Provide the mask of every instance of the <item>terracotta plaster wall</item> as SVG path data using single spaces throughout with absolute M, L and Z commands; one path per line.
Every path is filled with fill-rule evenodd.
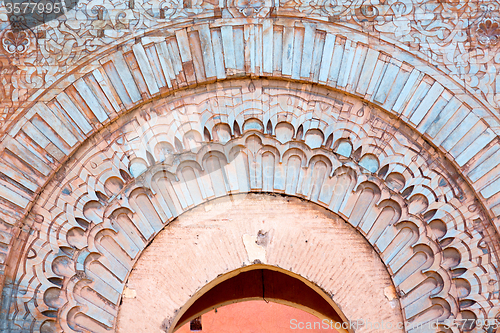
M 332 333 L 338 332 L 333 328 L 328 328 L 321 319 L 301 310 L 288 306 L 271 302 L 267 303 L 264 301 L 248 301 L 241 303 L 237 303 L 218 308 L 203 315 L 201 320 L 203 333 L 294 333 L 298 332 L 317 333 L 325 332 Z M 189 322 L 178 330 L 177 333 L 191 333 Z M 313 329 L 306 329 L 309 327 Z
M 135 333 L 160 332 L 166 328 L 171 332 L 170 325 L 186 303 L 206 285 L 221 275 L 257 262 L 277 267 L 301 276 L 316 285 L 334 301 L 349 320 L 363 319 L 369 322 L 391 322 L 393 328 L 386 332 L 404 332 L 394 328 L 403 321 L 399 300 L 396 295 L 389 274 L 379 257 L 368 243 L 357 231 L 335 215 L 311 203 L 299 199 L 267 195 L 249 194 L 219 199 L 200 206 L 182 215 L 161 232 L 141 256 L 129 278 L 126 287 L 133 296 L 129 298 L 123 298 L 117 321 L 117 333 Z M 259 232 L 266 235 L 266 241 L 256 243 Z M 372 332 L 368 327 L 361 327 L 355 332 Z

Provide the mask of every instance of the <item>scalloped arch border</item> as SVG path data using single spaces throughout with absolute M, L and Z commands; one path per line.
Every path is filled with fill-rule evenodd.
M 340 212 L 363 231 L 370 233 L 372 222 L 379 221 L 371 236 L 375 242 L 388 219 L 392 231 L 392 215 L 400 208 L 408 218 L 400 225 L 405 233 L 390 232 L 382 243 L 389 268 L 407 293 L 434 271 L 443 278 L 428 277 L 443 285 L 440 306 L 450 315 L 459 313 L 461 292 L 471 293 L 478 319 L 497 314 L 497 306 L 479 291 L 495 275 L 493 252 L 484 251 L 485 230 L 465 227 L 484 216 L 478 209 L 472 210 L 468 207 L 475 202 L 473 191 L 463 182 L 453 186 L 453 170 L 446 168 L 446 159 L 433 148 L 422 146 L 420 135 L 378 108 L 365 106 L 360 99 L 326 89 L 312 86 L 307 91 L 304 84 L 275 81 L 238 80 L 215 83 L 200 90 L 186 90 L 174 97 L 156 101 L 132 112 L 93 140 L 80 149 L 72 164 L 51 182 L 36 206 L 32 233 L 29 237 L 26 260 L 18 274 L 18 295 L 14 302 L 13 320 L 17 325 L 40 324 L 56 301 L 45 303 L 43 291 L 54 286 L 51 279 L 62 281 L 61 276 L 71 275 L 68 294 L 77 295 L 83 284 L 77 282 L 87 272 L 93 277 L 92 287 L 112 302 L 119 300 L 121 284 L 127 273 L 119 266 L 128 267 L 131 263 L 120 254 L 116 257 L 101 242 L 103 228 L 113 230 L 124 222 L 115 215 L 122 215 L 123 206 L 131 208 L 133 221 L 146 241 L 176 214 L 202 201 L 228 193 L 246 192 L 250 190 L 275 191 L 311 199 Z M 214 132 L 219 131 L 221 135 L 200 147 L 198 153 L 192 152 L 164 161 L 165 165 L 155 165 L 163 159 L 153 149 L 162 142 L 179 143 L 194 130 L 204 134 L 205 130 L 215 138 Z M 120 194 L 107 189 L 107 181 L 114 177 L 123 178 L 123 184 L 131 181 L 120 170 L 127 170 L 136 159 L 141 159 L 153 169 L 135 179 L 137 187 L 152 188 L 142 195 L 133 187 Z M 248 146 L 248 156 L 258 154 L 257 164 L 271 163 L 274 180 L 264 179 L 265 173 L 255 170 L 245 175 L 241 170 L 256 168 L 255 164 L 235 159 L 237 150 Z M 374 174 L 356 164 L 369 153 L 376 153 L 381 171 L 388 165 L 385 172 Z M 340 138 L 350 139 L 355 150 L 349 159 L 330 150 Z M 457 274 L 467 274 L 470 287 L 464 285 L 459 294 L 451 281 L 460 257 L 464 259 Z M 401 188 L 397 188 L 397 178 L 393 178 L 397 194 L 386 187 L 383 180 L 394 172 L 400 172 L 409 180 Z M 434 235 L 433 228 L 424 221 L 432 217 L 446 222 L 445 235 Z M 286 119 L 290 126 L 297 128 L 296 138 L 276 133 L 281 119 Z M 75 254 L 75 263 L 53 270 L 54 258 L 69 256 L 70 252 Z M 406 283 L 409 271 L 401 272 L 407 260 L 418 266 L 413 282 Z M 212 172 L 207 153 L 218 160 L 222 168 L 207 178 L 205 172 Z M 61 315 L 77 315 L 72 296 L 61 311 Z M 151 196 L 150 211 L 157 210 L 159 218 L 150 218 L 141 211 Z M 236 127 L 246 129 L 245 122 L 260 119 L 257 127 L 236 135 Z M 387 245 L 399 237 L 407 242 L 406 251 L 396 258 L 401 249 L 396 245 Z M 104 281 L 87 265 L 112 271 Z M 338 188 L 344 195 L 332 198 L 332 189 L 337 189 L 337 182 L 348 184 Z M 331 142 L 318 148 L 317 132 L 321 132 L 322 141 Z M 183 182 L 191 173 L 199 184 Z M 230 136 L 232 127 L 236 136 L 230 143 L 224 140 Z M 103 253 L 102 262 L 89 252 Z M 423 294 L 417 291 L 406 302 L 409 307 L 414 296 Z M 368 202 L 357 199 L 365 195 L 373 198 Z M 346 173 L 347 166 L 356 169 L 353 175 Z M 108 282 L 114 286 L 115 292 L 105 289 Z M 26 304 L 39 304 L 36 308 L 27 310 Z M 224 169 L 227 177 L 215 175 Z M 263 151 L 256 154 L 258 146 L 263 144 Z M 79 272 L 73 279 L 72 266 Z M 475 270 L 482 280 L 475 282 Z M 264 154 L 275 162 L 265 161 Z M 160 179 L 150 177 L 159 172 Z M 40 272 L 41 261 L 46 270 Z M 459 199 L 461 192 L 467 201 Z M 116 282 L 111 275 L 121 278 Z M 327 140 L 335 132 L 334 139 Z M 99 208 L 105 203 L 106 209 Z

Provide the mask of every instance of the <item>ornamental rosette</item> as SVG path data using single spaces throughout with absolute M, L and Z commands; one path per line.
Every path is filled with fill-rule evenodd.
M 498 22 L 489 18 L 487 18 L 479 23 L 476 30 L 478 41 L 482 46 L 489 47 L 495 46 L 499 43 L 500 39 L 500 26 Z
M 18 57 L 28 52 L 32 44 L 32 41 L 30 37 L 29 31 L 21 31 L 15 32 L 11 30 L 6 30 L 1 36 L 2 51 L 17 58 Z

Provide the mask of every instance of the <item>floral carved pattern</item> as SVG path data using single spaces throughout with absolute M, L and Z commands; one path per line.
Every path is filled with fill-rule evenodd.
M 25 53 L 29 50 L 32 43 L 28 32 L 24 31 L 15 32 L 11 30 L 6 30 L 2 36 L 1 40 L 3 51 L 8 54 L 13 55 L 17 57 Z
M 189 0 L 105 0 L 97 6 L 93 1 L 81 0 L 76 7 L 57 20 L 51 21 L 38 30 L 43 30 L 43 37 L 37 40 L 37 53 L 28 56 L 27 49 L 35 43 L 22 38 L 9 37 L 1 46 L 6 57 L 23 55 L 20 59 L 17 85 L 5 88 L 12 91 L 15 96 L 23 95 L 27 89 L 42 89 L 61 79 L 71 70 L 76 70 L 87 59 L 97 52 L 116 47 L 117 40 L 150 29 L 185 20 L 218 16 L 240 18 L 267 17 L 273 7 L 273 14 L 307 18 L 328 17 L 329 21 L 363 32 L 376 35 L 421 57 L 449 75 L 479 98 L 491 110 L 497 113 L 500 106 L 500 92 L 495 78 L 500 71 L 500 60 L 495 49 L 499 44 L 499 29 L 497 16 L 499 5 L 496 1 L 485 3 L 465 1 L 452 1 L 420 0 L 408 1 L 388 0 L 383 2 L 354 0 L 285 0 L 281 1 L 247 0 L 217 1 Z M 6 27 L 9 23 L 6 15 L 0 17 L 0 24 Z M 49 65 L 51 70 L 34 70 Z M 467 61 L 474 62 L 478 66 L 468 66 Z M 22 111 L 23 103 L 18 105 L 18 112 Z M 7 104 L 12 101 L 1 100 Z M 4 131 L 7 126 L 0 126 Z
M 237 0 L 236 4 L 240 13 L 247 17 L 251 16 L 256 15 L 261 11 L 264 6 L 264 2 L 260 0 Z
M 478 36 L 478 41 L 483 45 L 488 47 L 492 46 L 496 46 L 500 40 L 500 27 L 499 23 L 490 19 L 487 19 L 482 22 L 478 24 L 477 32 Z

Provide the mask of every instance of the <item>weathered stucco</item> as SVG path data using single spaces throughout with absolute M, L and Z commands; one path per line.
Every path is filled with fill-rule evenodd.
M 183 214 L 160 233 L 144 253 L 128 279 L 127 287 L 135 292 L 134 297 L 124 298 L 118 314 L 117 333 L 129 333 L 157 332 L 179 317 L 178 309 L 185 310 L 185 305 L 208 283 L 218 279 L 221 273 L 231 273 L 235 270 L 249 268 L 256 262 L 252 252 L 246 245 L 244 238 L 249 236 L 255 238 L 260 234 L 266 234 L 267 239 L 259 245 L 263 250 L 263 256 L 258 260 L 261 264 L 282 269 L 301 276 L 315 284 L 342 309 L 343 314 L 354 322 L 363 320 L 372 323 L 384 321 L 392 326 L 391 333 L 405 332 L 396 325 L 403 320 L 398 300 L 387 298 L 383 291 L 393 288 L 391 279 L 383 263 L 368 242 L 354 229 L 337 216 L 318 206 L 297 198 L 276 196 L 268 194 L 245 194 L 213 200 Z M 358 332 L 370 332 L 369 327 L 360 325 Z M 217 249 L 214 256 L 214 242 Z M 192 279 L 192 272 L 198 272 Z
M 193 2 L 178 4 L 162 2 L 90 3 L 83 1 L 65 16 L 25 34 L 2 30 L 1 81 L 0 100 L 4 113 L 0 151 L 0 250 L 2 298 L 0 329 L 6 332 L 76 332 L 84 329 L 78 318 L 92 318 L 92 331 L 114 331 L 124 285 L 140 254 L 161 230 L 184 212 L 213 199 L 241 193 L 262 192 L 296 196 L 326 208 L 356 228 L 379 255 L 397 291 L 405 324 L 434 320 L 495 319 L 500 313 L 498 263 L 500 215 L 500 160 L 497 55 L 499 29 L 495 13 L 498 3 L 438 2 L 325 3 Z M 435 331 L 458 332 L 442 326 Z M 86 293 L 100 296 L 94 303 Z M 477 333 L 489 329 L 476 326 Z

